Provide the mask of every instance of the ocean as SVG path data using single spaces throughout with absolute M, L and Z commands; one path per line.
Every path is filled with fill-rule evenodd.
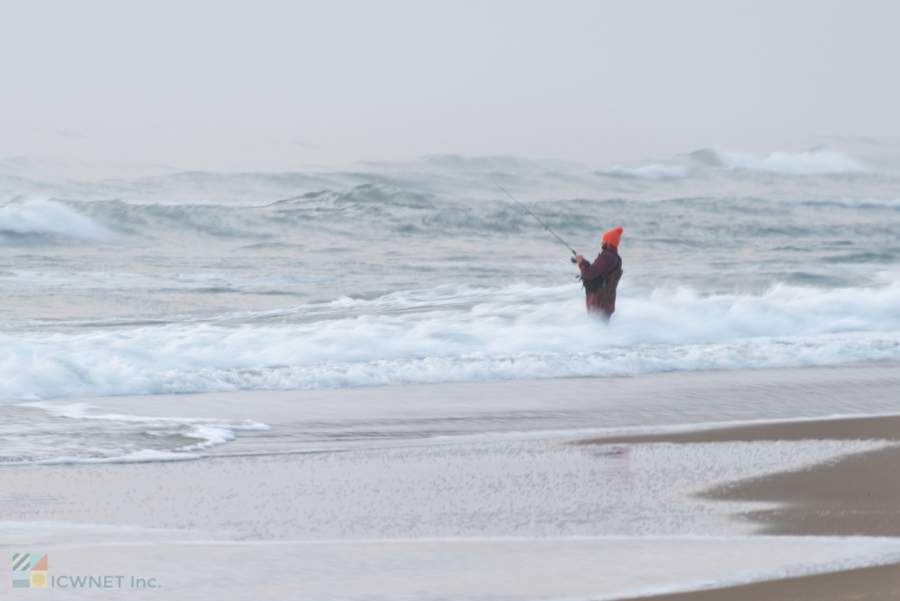
M 166 172 L 155 175 L 91 179 L 47 174 L 40 164 L 24 160 L 0 162 L 0 390 L 1 434 L 12 443 L 0 450 L 0 462 L 108 460 L 196 453 L 272 427 L 263 420 L 91 414 L 85 399 L 142 394 L 150 408 L 156 395 L 297 390 L 579 377 L 630 376 L 659 372 L 834 365 L 900 358 L 900 163 L 879 147 L 855 154 L 825 147 L 761 156 L 702 150 L 661 160 L 603 165 L 506 157 L 431 156 L 409 161 L 359 163 L 342 170 L 308 169 L 285 173 Z M 593 259 L 605 230 L 622 225 L 623 275 L 616 312 L 608 324 L 588 315 L 570 251 L 497 187 L 509 190 L 577 251 Z

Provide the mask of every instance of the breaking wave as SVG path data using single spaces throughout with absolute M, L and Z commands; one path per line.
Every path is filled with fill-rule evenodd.
M 268 389 L 295 389 L 499 379 L 621 375 L 676 370 L 813 365 L 900 359 L 900 283 L 879 288 L 826 290 L 778 285 L 761 295 L 701 295 L 689 289 L 657 290 L 648 294 L 625 286 L 615 318 L 608 325 L 586 316 L 580 291 L 572 285 L 548 288 L 519 285 L 501 288 L 442 287 L 409 293 L 394 293 L 370 300 L 343 299 L 329 303 L 296 307 L 283 313 L 283 324 L 230 326 L 193 323 L 69 334 L 0 336 L 0 394 L 18 399 Z
M 607 169 L 595 169 L 596 173 L 607 176 L 628 179 L 652 180 L 653 181 L 679 179 L 683 179 L 688 177 L 692 174 L 689 168 L 683 165 L 652 164 L 634 168 L 625 168 L 617 166 Z
M 166 417 L 152 417 L 92 412 L 90 407 L 83 403 L 57 404 L 33 402 L 0 406 L 0 435 L 5 440 L 0 452 L 0 464 L 33 463 L 51 464 L 121 462 L 167 461 L 190 459 L 213 447 L 223 445 L 234 440 L 237 432 L 264 431 L 272 428 L 258 422 Z
M 799 153 L 776 152 L 764 157 L 742 153 L 718 153 L 717 162 L 728 168 L 797 175 L 832 174 L 864 172 L 868 170 L 859 161 L 837 151 L 825 148 L 818 148 Z
M 48 236 L 68 238 L 88 242 L 106 242 L 109 238 L 107 231 L 99 224 L 92 219 L 74 210 L 65 204 L 46 200 L 31 199 L 23 201 L 13 201 L 0 205 L 0 235 L 39 236 Z

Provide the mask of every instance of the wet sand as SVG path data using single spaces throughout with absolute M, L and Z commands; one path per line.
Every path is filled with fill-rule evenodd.
M 612 436 L 580 440 L 577 444 L 646 443 L 657 442 L 688 443 L 747 441 L 804 440 L 900 440 L 900 416 L 877 416 L 872 417 L 824 419 L 755 424 L 689 431 L 635 435 Z
M 900 536 L 900 447 L 892 447 L 843 458 L 829 464 L 735 483 L 706 492 L 704 498 L 734 501 L 754 501 L 782 503 L 781 508 L 744 514 L 743 518 L 762 527 L 760 534 L 789 535 Z M 875 600 L 900 598 L 900 563 L 861 569 L 702 591 L 650 597 L 656 601 L 724 601 Z M 585 440 L 581 444 L 656 442 L 678 443 L 766 440 L 829 439 L 877 439 L 900 440 L 900 417 L 875 417 L 851 419 L 837 419 L 745 426 L 693 432 Z
M 54 573 L 62 574 L 118 561 L 122 572 L 138 569 L 167 575 L 167 598 L 244 598 L 255 591 L 267 598 L 298 598 L 298 580 L 325 594 L 385 592 L 384 599 L 441 587 L 453 598 L 535 595 L 539 582 L 547 596 L 637 593 L 713 585 L 708 567 L 721 563 L 715 582 L 750 582 L 729 576 L 749 570 L 758 578 L 776 578 L 754 584 L 650 597 L 658 600 L 685 599 L 900 599 L 900 564 L 791 578 L 780 568 L 808 557 L 864 557 L 866 549 L 842 550 L 842 545 L 896 543 L 900 529 L 900 448 L 853 441 L 900 441 L 900 416 L 803 420 L 601 438 L 539 431 L 523 439 L 464 442 L 447 438 L 425 445 L 396 441 L 394 445 L 321 452 L 300 451 L 305 445 L 272 446 L 308 428 L 309 420 L 291 429 L 296 414 L 326 422 L 387 395 L 405 395 L 410 408 L 422 394 L 451 396 L 453 413 L 424 403 L 410 426 L 404 420 L 395 430 L 404 435 L 424 423 L 454 423 L 445 433 L 475 435 L 497 421 L 527 425 L 633 427 L 629 416 L 596 423 L 594 416 L 608 411 L 597 399 L 658 399 L 646 412 L 704 420 L 711 409 L 732 408 L 723 419 L 739 419 L 752 408 L 793 403 L 809 408 L 799 415 L 827 415 L 836 407 L 880 398 L 879 410 L 888 411 L 900 384 L 900 365 L 868 365 L 832 368 L 662 375 L 645 378 L 547 381 L 317 393 L 323 402 L 298 409 L 290 402 L 301 393 L 231 398 L 163 397 L 145 408 L 170 416 L 172 407 L 207 416 L 211 407 L 234 418 L 262 416 L 274 425 L 273 434 L 255 433 L 194 461 L 4 466 L 0 486 L 0 543 L 4 551 L 47 550 L 53 554 Z M 526 417 L 505 413 L 505 400 L 489 411 L 482 405 L 505 394 L 525 403 Z M 106 410 L 124 411 L 146 399 L 106 399 Z M 837 540 L 796 538 L 814 535 L 860 537 Z M 372 427 L 368 414 L 352 435 Z M 348 564 L 359 578 L 346 585 Z M 766 442 L 748 451 L 746 441 L 794 441 Z M 580 412 L 586 403 L 601 405 L 591 413 Z M 221 576 L 231 589 L 209 579 Z M 742 451 L 740 462 L 727 458 Z

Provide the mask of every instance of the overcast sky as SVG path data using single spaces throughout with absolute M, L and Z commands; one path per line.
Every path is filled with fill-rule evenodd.
M 424 1 L 94 1 L 3 0 L 0 4 L 0 157 L 163 164 L 179 169 L 281 170 L 361 160 L 407 158 L 442 153 L 473 155 L 503 154 L 604 163 L 667 156 L 706 147 L 760 153 L 804 148 L 841 137 L 900 139 L 900 1 L 750 1 L 698 0 L 590 2 Z

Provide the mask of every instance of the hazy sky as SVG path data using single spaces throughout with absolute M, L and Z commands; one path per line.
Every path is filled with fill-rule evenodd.
M 408 158 L 435 153 L 506 154 L 601 163 L 667 156 L 704 147 L 763 153 L 807 148 L 831 137 L 900 138 L 900 1 L 726 1 L 720 0 L 583 2 L 415 1 L 80 1 L 4 0 L 0 5 L 0 160 L 12 157 L 164 164 L 180 169 L 279 170 L 368 159 Z

